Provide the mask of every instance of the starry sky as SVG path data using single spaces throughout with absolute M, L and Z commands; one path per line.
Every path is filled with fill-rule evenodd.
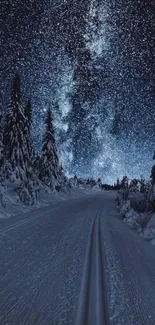
M 118 177 L 126 174 L 130 177 L 138 177 L 142 175 L 149 177 L 155 143 L 155 0 L 125 0 L 45 0 L 0 0 L 0 87 L 3 93 L 4 107 L 7 107 L 11 80 L 17 70 L 21 74 L 22 82 L 23 100 L 31 98 L 33 107 L 34 117 L 33 135 L 38 152 L 41 147 L 44 114 L 48 107 L 52 107 L 54 118 L 58 150 L 66 171 L 70 175 L 75 173 L 81 176 L 88 176 L 101 177 L 104 182 L 112 182 Z

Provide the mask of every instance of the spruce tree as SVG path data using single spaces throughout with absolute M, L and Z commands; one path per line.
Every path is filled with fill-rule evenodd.
M 54 179 L 57 180 L 59 176 L 60 170 L 59 160 L 58 157 L 56 149 L 55 140 L 54 130 L 52 114 L 50 109 L 48 109 L 46 113 L 45 122 L 45 131 L 43 139 L 42 155 L 41 159 L 40 178 L 41 180 L 45 182 L 45 184 L 51 187 L 55 186 L 54 185 Z
M 34 155 L 33 142 L 31 133 L 32 129 L 32 107 L 30 99 L 29 99 L 27 103 L 26 104 L 24 112 L 25 114 L 25 133 L 27 148 L 28 152 L 29 162 L 31 162 Z
M 30 99 L 29 99 L 27 103 L 26 102 L 25 111 L 25 117 L 26 117 L 29 128 L 31 128 L 32 124 L 32 107 Z
M 117 186 L 116 184 L 118 191 L 120 188 L 121 184 L 119 178 L 117 178 Z
M 26 119 L 25 117 L 21 94 L 21 84 L 20 75 L 16 74 L 12 84 L 11 93 L 11 98 L 6 117 L 5 134 L 4 141 L 6 158 L 10 163 L 13 170 L 17 167 L 22 168 L 25 172 L 29 162 L 29 155 L 27 146 L 26 131 L 25 132 L 26 126 Z

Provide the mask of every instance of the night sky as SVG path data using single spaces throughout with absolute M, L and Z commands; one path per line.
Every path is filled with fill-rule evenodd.
M 49 106 L 53 109 L 58 149 L 66 170 L 70 175 L 74 173 L 78 175 L 100 177 L 105 181 L 112 182 L 118 177 L 126 174 L 130 177 L 149 176 L 152 163 L 152 157 L 155 146 L 155 1 L 133 0 L 113 0 L 109 1 L 97 0 L 45 0 L 0 0 L 0 86 L 3 93 L 4 106 L 7 107 L 11 80 L 17 70 L 21 74 L 23 89 L 23 99 L 31 98 L 34 112 L 34 138 L 38 152 L 41 146 L 44 113 Z

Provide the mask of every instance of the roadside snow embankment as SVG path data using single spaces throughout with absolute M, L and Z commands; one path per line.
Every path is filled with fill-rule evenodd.
M 133 193 L 127 190 L 122 189 L 118 191 L 117 199 L 118 203 L 118 208 L 120 213 L 120 217 L 130 228 L 136 232 L 147 241 L 154 245 L 155 245 L 155 214 L 152 210 L 148 211 L 147 206 L 147 202 L 146 198 L 144 194 L 137 191 L 137 192 Z
M 30 182 L 25 186 L 25 183 L 18 182 L 18 179 L 12 182 L 8 181 L 4 183 L 0 183 L 0 219 L 4 219 L 9 218 L 16 215 L 20 213 L 25 213 L 45 206 L 53 205 L 57 203 L 65 200 L 72 199 L 85 196 L 92 193 L 101 191 L 100 187 L 97 183 L 93 184 L 86 184 L 86 180 L 81 180 L 79 181 L 74 179 L 69 179 L 67 183 L 62 185 L 59 191 L 57 190 L 54 191 L 40 182 L 33 183 L 31 187 L 29 185 L 31 185 Z M 32 190 L 29 195 L 29 191 Z

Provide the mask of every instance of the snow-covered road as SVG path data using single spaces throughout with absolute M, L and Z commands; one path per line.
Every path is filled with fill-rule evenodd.
M 42 208 L 34 212 L 0 222 L 0 325 L 106 325 L 155 325 L 155 249 L 127 227 L 124 223 L 117 218 L 116 197 L 116 192 L 103 192 L 85 196 L 74 200 L 58 203 L 53 207 Z

